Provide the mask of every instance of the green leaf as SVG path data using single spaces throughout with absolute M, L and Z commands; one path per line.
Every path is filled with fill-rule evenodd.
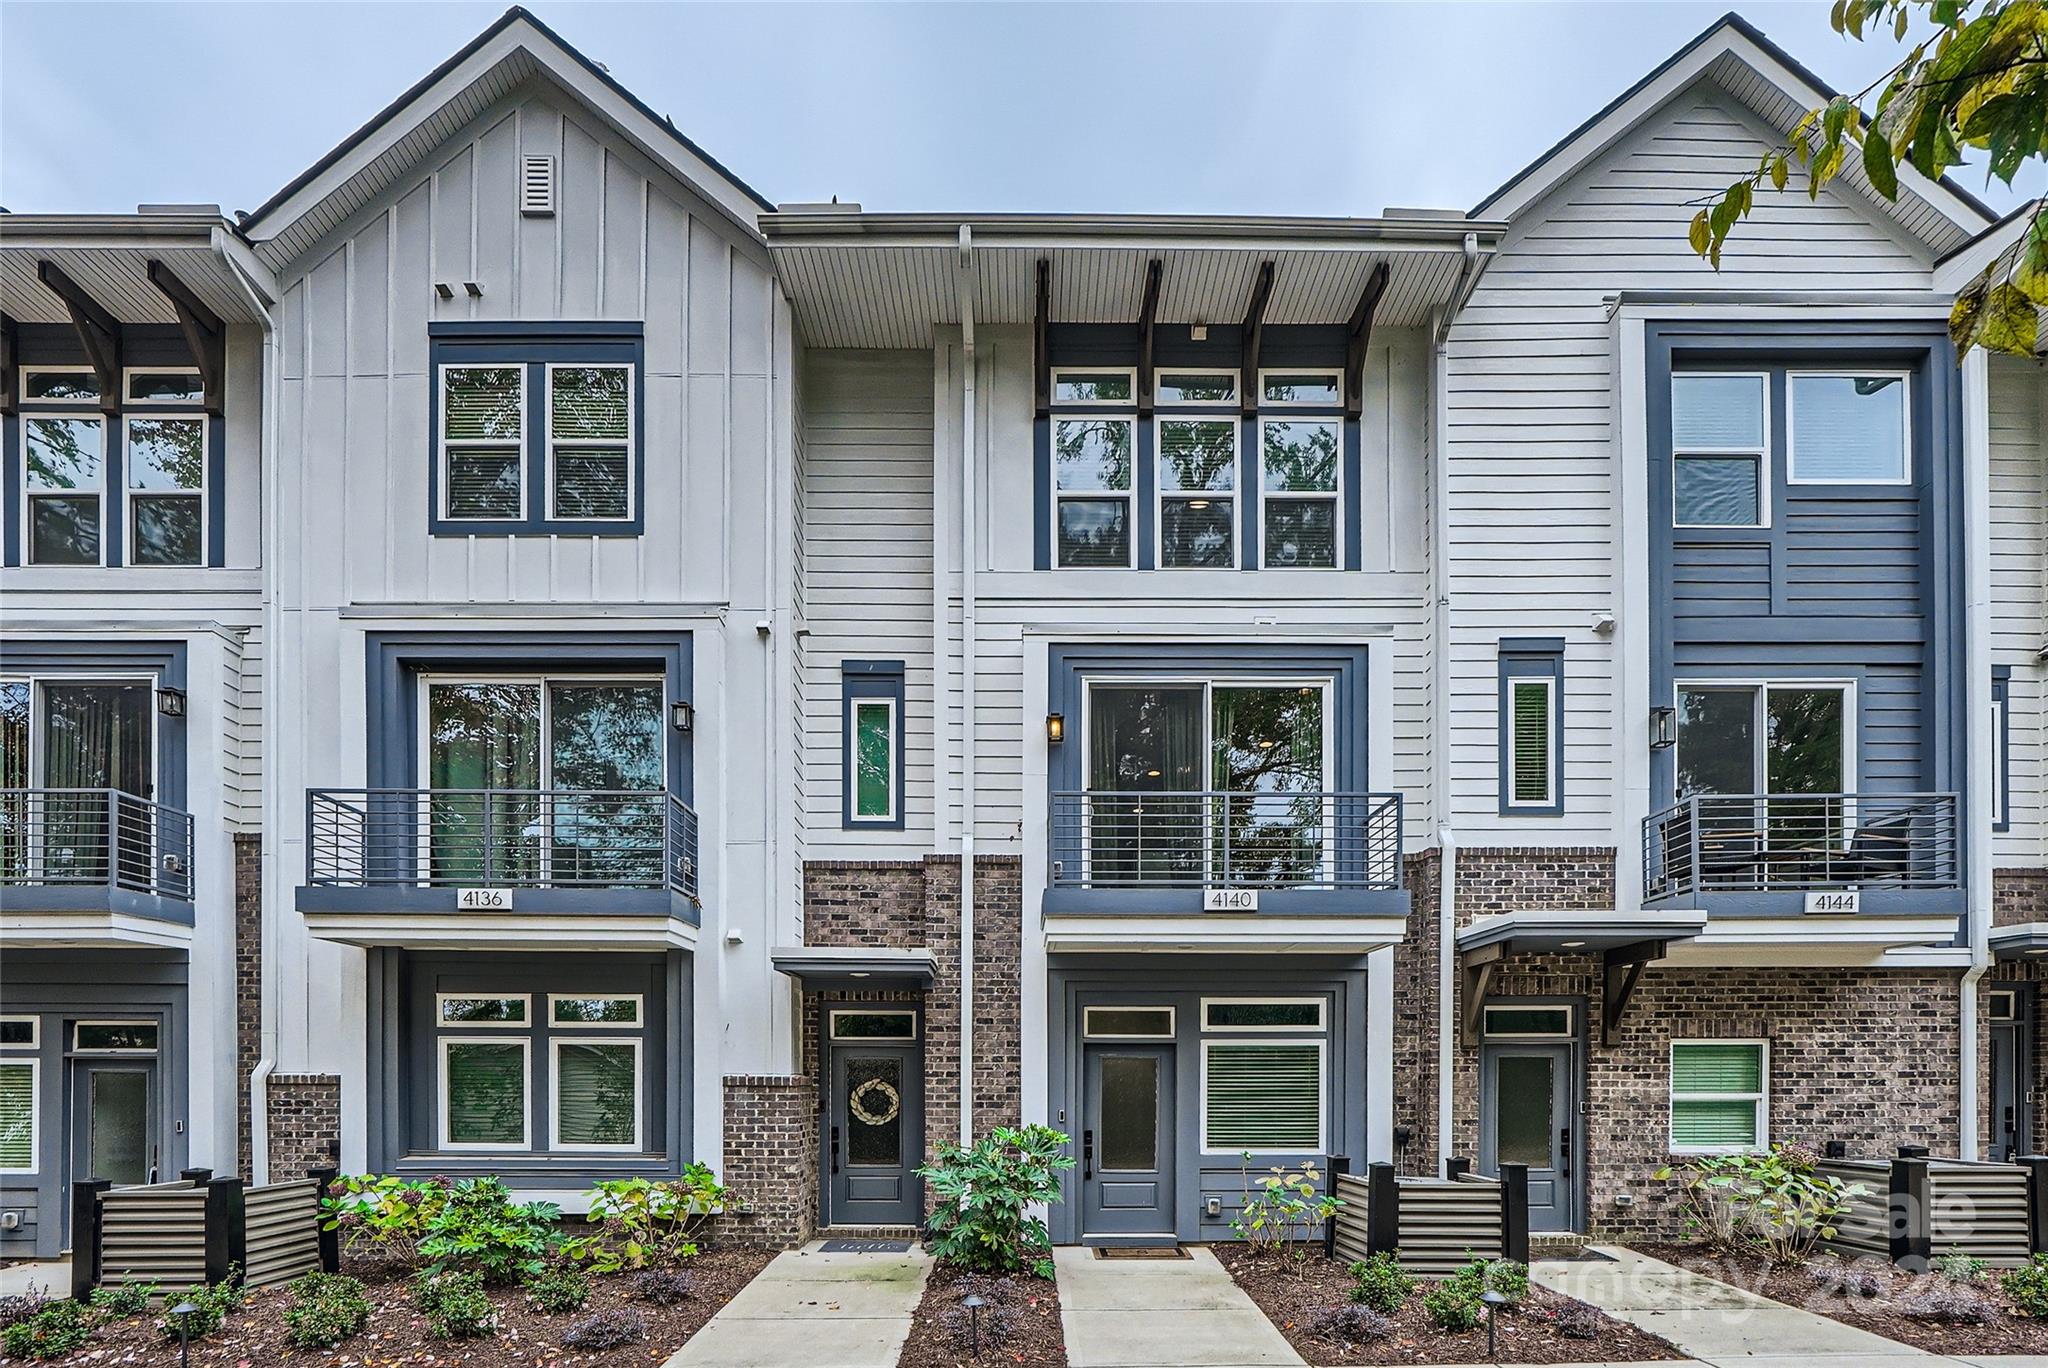
M 2035 304 L 2025 293 L 2009 282 L 1999 282 L 1991 286 L 1981 317 L 1977 340 L 1979 344 L 1991 350 L 2026 356 L 2034 354 L 2038 336 L 2038 318 Z
M 1770 168 L 1770 176 L 1774 189 L 1780 191 L 1784 190 L 1787 183 L 1789 171 L 1787 158 L 1783 154 L 1779 154 L 1772 160 Z
M 1898 181 L 1890 142 L 1874 127 L 1867 132 L 1863 140 L 1863 167 L 1873 186 L 1887 200 L 1897 199 Z
M 1701 209 L 1692 219 L 1688 232 L 1688 242 L 1698 256 L 1706 257 L 1711 241 L 1711 232 L 1706 211 Z

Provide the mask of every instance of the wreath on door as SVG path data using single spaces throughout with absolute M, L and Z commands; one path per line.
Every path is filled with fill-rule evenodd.
M 850 1092 L 848 1099 L 848 1109 L 853 1118 L 871 1126 L 883 1125 L 896 1118 L 900 1111 L 900 1096 L 896 1088 L 879 1078 L 868 1079 Z M 869 1100 L 872 1094 L 880 1097 L 880 1106 L 872 1106 Z

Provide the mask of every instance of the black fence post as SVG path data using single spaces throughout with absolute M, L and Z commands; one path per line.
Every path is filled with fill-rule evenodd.
M 209 1285 L 226 1281 L 232 1271 L 246 1273 L 246 1228 L 243 1180 L 237 1176 L 211 1179 L 206 1185 L 204 1278 Z
M 1927 1272 L 1931 1255 L 1931 1240 L 1929 1164 L 1925 1157 L 1909 1156 L 1895 1159 L 1891 1162 L 1889 1188 L 1889 1246 L 1893 1262 L 1911 1273 Z
M 1337 1197 L 1339 1179 L 1350 1172 L 1350 1157 L 1343 1155 L 1328 1155 L 1327 1196 Z M 1332 1209 L 1324 1222 L 1322 1237 L 1324 1258 L 1332 1260 L 1335 1256 L 1339 1209 Z
M 1913 1144 L 1902 1144 L 1897 1147 L 1897 1154 L 1899 1158 L 1910 1159 L 1927 1159 L 1931 1153 L 1929 1146 Z
M 320 1167 L 309 1170 L 307 1175 L 317 1182 L 314 1208 L 321 1266 L 324 1272 L 337 1274 L 340 1270 L 340 1234 L 338 1225 L 330 1229 L 330 1223 L 324 1206 L 330 1187 L 338 1177 L 338 1169 L 331 1167 Z
M 1525 1264 L 1529 1258 L 1529 1222 L 1527 1165 L 1520 1163 L 1500 1163 L 1499 1170 L 1502 1234 L 1502 1258 Z
M 2027 1173 L 2026 1202 L 2029 1248 L 2031 1254 L 2048 1253 L 2048 1155 L 2029 1155 L 2014 1160 Z
M 197 1186 L 202 1186 L 208 1183 L 213 1177 L 213 1171 L 209 1168 L 189 1168 L 179 1171 L 179 1181 Z
M 1457 1181 L 1469 1175 L 1472 1169 L 1472 1162 L 1468 1157 L 1446 1157 L 1444 1167 L 1446 1180 Z
M 100 1198 L 112 1185 L 109 1180 L 87 1179 L 73 1182 L 71 1224 L 72 1258 L 71 1297 L 83 1301 L 100 1282 L 103 1226 Z
M 1399 1195 L 1396 1171 L 1390 1163 L 1376 1162 L 1368 1165 L 1368 1200 L 1366 1218 L 1367 1254 L 1397 1252 L 1399 1240 Z

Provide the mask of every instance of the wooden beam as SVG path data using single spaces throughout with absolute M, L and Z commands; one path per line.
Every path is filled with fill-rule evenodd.
M 224 412 L 226 330 L 223 322 L 191 291 L 189 287 L 160 261 L 152 259 L 147 263 L 150 281 L 171 302 L 189 349 L 201 375 L 206 411 L 217 416 Z
M 1050 260 L 1042 257 L 1036 264 L 1036 300 L 1033 324 L 1033 386 L 1035 415 L 1040 418 L 1047 417 L 1050 405 L 1049 320 L 1050 310 Z
M 1260 390 L 1258 372 L 1263 338 L 1264 318 L 1274 281 L 1274 262 L 1267 260 L 1260 265 L 1241 331 L 1241 366 L 1243 373 L 1240 386 L 1242 415 L 1248 418 L 1256 415 Z
M 1144 294 L 1139 317 L 1138 390 L 1138 410 L 1141 417 L 1150 417 L 1154 408 L 1154 371 L 1153 352 L 1156 312 L 1163 275 L 1163 260 L 1154 258 L 1148 263 Z
M 1349 323 L 1344 398 L 1346 417 L 1358 419 L 1362 412 L 1363 369 L 1375 312 L 1386 289 L 1390 273 L 1387 263 L 1377 263 L 1369 275 Z
M 38 274 L 40 281 L 66 304 L 74 329 L 99 382 L 101 393 L 101 409 L 110 413 L 118 410 L 121 398 L 121 338 L 119 325 L 112 315 L 52 262 L 46 260 L 38 263 Z
M 1491 985 L 1501 961 L 1495 958 L 1476 963 L 1461 964 L 1462 990 L 1459 1016 L 1463 1043 L 1469 1046 L 1477 1043 L 1480 1035 L 1484 1008 Z
M 1633 943 L 1608 950 L 1603 959 L 1602 1045 L 1611 1044 L 1644 969 L 1652 962 L 1663 957 L 1667 949 L 1667 942 L 1654 940 Z
M 0 413 L 10 417 L 16 413 L 18 406 L 19 348 L 15 320 L 4 313 L 0 313 Z

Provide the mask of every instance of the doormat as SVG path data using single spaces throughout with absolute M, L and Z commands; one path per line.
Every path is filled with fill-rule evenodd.
M 1141 1260 L 1188 1259 L 1192 1256 L 1185 1250 L 1177 1246 L 1097 1246 L 1093 1254 L 1098 1259 L 1137 1259 Z
M 821 1253 L 853 1253 L 898 1254 L 909 1252 L 912 1243 L 907 1240 L 837 1238 L 825 1240 L 821 1246 Z

